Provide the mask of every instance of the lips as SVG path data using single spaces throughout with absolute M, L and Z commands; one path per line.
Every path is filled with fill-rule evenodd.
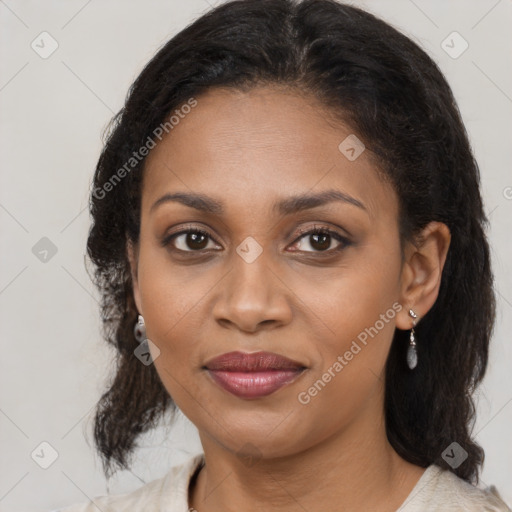
M 211 360 L 204 366 L 215 383 L 225 390 L 240 398 L 253 399 L 270 395 L 293 381 L 301 375 L 306 368 L 300 363 L 275 353 L 265 352 L 248 353 L 240 352 L 229 352 Z

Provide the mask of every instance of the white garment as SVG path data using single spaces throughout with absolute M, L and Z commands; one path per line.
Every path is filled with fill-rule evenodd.
M 502 500 L 494 486 L 482 489 L 469 484 L 452 473 L 432 464 L 426 470 L 397 512 L 512 512 Z M 199 465 L 203 463 L 203 455 L 199 454 L 191 458 L 184 465 L 173 467 L 164 477 L 153 481 L 130 493 L 98 497 L 94 498 L 92 502 L 70 506 L 53 512 L 118 512 L 122 511 L 137 512 L 190 512 L 188 501 L 189 482 Z

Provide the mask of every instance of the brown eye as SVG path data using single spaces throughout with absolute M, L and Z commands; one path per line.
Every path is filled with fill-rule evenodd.
M 213 249 L 217 247 L 213 242 L 208 232 L 198 229 L 189 229 L 171 235 L 163 241 L 163 245 L 166 246 L 170 244 L 177 250 L 185 252 L 198 252 L 207 249 Z M 213 246 L 208 247 L 208 242 L 212 242 Z
M 345 237 L 334 231 L 323 228 L 322 229 L 316 228 L 302 233 L 297 242 L 297 250 L 305 252 L 335 252 L 342 249 L 350 244 L 350 241 Z M 335 245 L 334 249 L 332 246 L 333 242 Z
M 309 235 L 310 245 L 312 247 L 316 250 L 323 251 L 329 249 L 332 240 L 330 235 L 326 233 L 317 233 Z

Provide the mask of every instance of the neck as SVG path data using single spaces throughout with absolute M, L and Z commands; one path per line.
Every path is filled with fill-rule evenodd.
M 303 510 L 339 510 L 341 502 L 344 512 L 367 510 L 387 512 L 395 511 L 405 500 L 425 470 L 407 462 L 393 450 L 386 437 L 383 421 L 366 423 L 367 429 L 355 424 L 309 448 L 285 457 L 243 460 L 231 451 L 213 441 L 209 437 L 200 434 L 205 456 L 205 463 L 190 494 L 190 505 L 199 512 L 258 511 L 271 507 L 284 512 Z

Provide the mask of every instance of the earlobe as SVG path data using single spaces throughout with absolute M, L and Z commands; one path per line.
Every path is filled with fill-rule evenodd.
M 132 241 L 128 239 L 127 243 L 126 248 L 127 257 L 129 262 L 132 282 L 133 294 L 135 303 L 138 311 L 142 314 L 142 310 L 140 296 L 140 292 L 138 278 L 138 247 L 134 245 Z
M 415 245 L 409 243 L 406 253 L 406 259 L 403 266 L 401 278 L 401 293 L 400 302 L 404 307 L 401 315 L 397 315 L 397 327 L 404 330 L 411 329 L 412 323 L 407 311 L 413 309 L 420 317 L 424 317 L 434 304 L 438 296 L 443 268 L 446 260 L 451 238 L 449 229 L 444 223 L 433 221 L 422 230 Z

